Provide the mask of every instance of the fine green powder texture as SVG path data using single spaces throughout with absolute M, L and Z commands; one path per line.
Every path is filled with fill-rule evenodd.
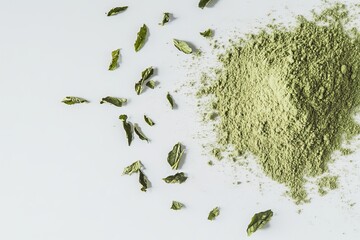
M 305 177 L 316 177 L 327 172 L 332 153 L 341 148 L 341 143 L 360 133 L 360 128 L 353 118 L 359 104 L 360 62 L 360 37 L 357 29 L 346 29 L 350 21 L 348 10 L 345 5 L 336 4 L 309 19 L 302 16 L 297 17 L 296 24 L 290 27 L 285 27 L 275 24 L 268 26 L 256 34 L 252 34 L 237 41 L 220 57 L 221 67 L 215 71 L 215 78 L 203 77 L 203 85 L 198 96 L 212 96 L 214 100 L 211 105 L 219 120 L 216 124 L 218 144 L 224 149 L 235 148 L 240 155 L 248 152 L 254 155 L 265 173 L 274 180 L 287 186 L 289 195 L 298 203 L 308 201 L 307 192 L 304 186 L 306 182 Z

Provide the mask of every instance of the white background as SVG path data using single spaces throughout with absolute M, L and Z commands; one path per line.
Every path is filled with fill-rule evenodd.
M 360 205 L 349 206 L 360 199 L 358 158 L 359 152 L 336 161 L 331 168 L 341 175 L 341 188 L 323 197 L 313 194 L 311 203 L 297 206 L 284 195 L 285 188 L 263 176 L 259 170 L 244 171 L 224 160 L 211 167 L 207 165 L 208 159 L 201 145 L 209 140 L 196 137 L 202 134 L 194 98 L 184 93 L 189 90 L 181 86 L 191 80 L 213 62 L 208 41 L 198 34 L 211 26 L 225 43 L 227 37 L 238 32 L 244 33 L 261 25 L 259 20 L 268 19 L 267 14 L 271 12 L 285 20 L 298 13 L 307 13 L 321 1 L 249 0 L 220 0 L 212 8 L 198 9 L 196 0 L 63 0 L 59 1 L 39 0 L 1 0 L 0 11 L 0 240 L 54 240 L 187 239 L 191 240 L 246 239 L 246 228 L 253 214 L 271 208 L 275 214 L 268 227 L 253 234 L 249 239 L 323 239 L 332 240 L 360 238 Z M 167 185 L 160 179 L 174 173 L 166 162 L 167 153 L 178 140 L 183 143 L 187 150 L 182 170 L 188 174 L 189 180 L 181 185 Z M 172 38 L 186 39 L 209 54 L 207 60 L 190 69 L 191 56 L 180 53 L 171 45 Z M 139 123 L 152 142 L 148 144 L 137 139 L 128 148 L 118 114 L 127 113 L 130 121 Z M 147 193 L 140 191 L 136 176 L 120 176 L 123 168 L 136 160 L 141 160 L 146 167 L 145 173 L 153 184 Z M 157 67 L 157 74 L 153 79 L 160 82 L 159 87 L 136 97 L 133 84 L 139 80 L 141 71 L 149 66 Z M 148 25 L 151 34 L 144 48 L 136 54 L 133 49 L 136 34 L 143 23 Z M 100 99 L 108 95 L 130 98 L 128 105 L 122 108 L 99 104 Z M 107 71 L 111 51 L 120 47 L 122 56 L 119 70 Z M 73 106 L 62 105 L 61 100 L 69 94 L 86 98 L 92 103 Z M 128 5 L 130 9 L 119 15 L 106 18 L 105 13 L 114 6 Z M 176 19 L 164 27 L 158 25 L 165 11 L 173 13 Z M 164 96 L 168 90 L 172 93 L 179 108 L 171 111 Z M 216 206 L 221 207 L 221 215 L 214 221 L 207 221 L 208 212 Z M 169 209 L 172 200 L 183 202 L 187 208 L 176 212 Z M 142 117 L 145 112 L 157 123 L 154 127 L 145 126 Z M 239 186 L 235 181 L 243 181 Z

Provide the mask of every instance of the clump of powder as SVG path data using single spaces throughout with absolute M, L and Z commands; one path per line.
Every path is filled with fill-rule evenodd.
M 199 96 L 213 96 L 211 106 L 217 117 L 216 128 L 218 144 L 224 149 L 230 146 L 240 153 L 253 153 L 266 175 L 288 187 L 290 195 L 298 204 L 307 200 L 307 192 L 304 186 L 306 182 L 305 177 L 317 177 L 327 172 L 332 153 L 341 148 L 341 144 L 345 139 L 349 140 L 355 135 L 360 133 L 360 126 L 352 119 L 359 105 L 360 63 L 360 33 L 355 29 L 348 30 L 346 26 L 349 21 L 349 13 L 345 5 L 337 4 L 308 19 L 300 15 L 294 27 L 285 27 L 275 24 L 267 27 L 256 34 L 252 34 L 235 42 L 220 58 L 221 67 L 215 71 L 215 79 L 205 78 L 201 79 L 205 85 L 199 92 Z M 217 150 L 216 155 L 222 156 Z

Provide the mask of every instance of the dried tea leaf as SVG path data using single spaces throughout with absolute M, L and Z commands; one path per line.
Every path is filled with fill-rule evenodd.
M 143 89 L 144 82 L 148 79 L 153 75 L 154 71 L 153 67 L 149 67 L 144 70 L 143 69 L 141 76 L 142 74 L 142 78 L 135 84 L 135 93 L 136 91 L 137 95 L 140 95 L 142 93 Z
M 185 205 L 177 201 L 172 201 L 171 209 L 176 210 L 181 210 Z
M 248 226 L 247 231 L 248 236 L 250 236 L 250 235 L 263 227 L 270 221 L 273 214 L 272 210 L 268 210 L 266 211 L 257 213 L 252 217 L 251 221 Z
M 116 7 L 111 9 L 107 14 L 107 16 L 113 16 L 118 14 L 124 11 L 129 7 L 127 6 L 124 6 L 120 7 Z
M 130 147 L 133 137 L 133 129 L 131 123 L 127 122 L 127 117 L 128 119 L 127 115 L 123 114 L 119 116 L 119 119 L 122 121 L 124 130 L 125 130 L 126 136 L 127 136 L 128 144 Z
M 163 18 L 161 23 L 158 24 L 163 26 L 170 21 L 171 14 L 167 12 L 166 11 L 163 15 Z
M 212 37 L 213 35 L 213 30 L 209 29 L 205 30 L 204 32 L 200 32 L 200 36 L 201 35 L 204 37 L 209 38 L 207 37 Z
M 152 89 L 154 89 L 156 85 L 156 82 L 152 80 L 149 80 L 146 84 L 146 86 Z
M 148 187 L 149 187 L 150 183 L 148 179 L 145 175 L 140 169 L 139 171 L 139 183 L 140 183 L 142 187 L 141 186 L 141 191 L 142 191 L 146 192 Z
M 181 40 L 173 39 L 173 43 L 176 48 L 180 51 L 184 52 L 186 54 L 190 54 L 194 51 L 193 50 L 189 45 L 187 42 Z
M 146 123 L 150 126 L 156 125 L 155 124 L 152 119 L 151 119 L 145 115 L 144 114 L 144 119 Z
M 198 5 L 199 8 L 203 9 L 211 0 L 200 0 L 199 4 Z
M 144 82 L 148 79 L 153 75 L 154 71 L 153 67 L 151 67 L 153 66 L 149 67 L 142 71 L 142 76 L 141 81 Z
M 127 104 L 127 99 L 125 98 L 119 98 L 108 96 L 104 98 L 103 97 L 101 101 L 100 100 L 100 104 L 102 104 L 106 102 L 116 106 L 118 107 L 122 107 L 126 102 Z
M 171 95 L 169 94 L 171 93 L 167 93 L 167 97 L 166 95 L 168 102 L 169 102 L 172 109 L 174 108 L 175 104 L 175 103 Z
M 186 181 L 187 179 L 187 178 L 183 172 L 179 172 L 179 173 L 174 174 L 176 175 L 171 175 L 165 178 L 162 179 L 167 183 L 172 183 L 170 184 L 178 183 L 180 184 Z
M 145 141 L 149 142 L 149 139 L 146 137 L 137 124 L 134 125 L 134 130 L 136 134 L 141 140 L 145 140 Z
M 173 168 L 171 169 L 177 170 L 179 168 L 179 164 L 181 159 L 184 152 L 184 150 L 181 144 L 182 143 L 176 143 L 173 148 L 168 154 L 167 160 L 170 165 Z
M 137 95 L 140 95 L 141 94 L 143 90 L 143 86 L 141 80 L 139 82 L 135 83 L 135 91 Z
M 144 45 L 146 40 L 148 29 L 146 25 L 144 23 L 143 26 L 142 26 L 137 34 L 137 38 L 134 44 L 135 51 L 138 52 Z
M 112 54 L 112 60 L 109 66 L 108 70 L 112 71 L 118 68 L 119 66 L 118 61 L 120 57 L 120 49 L 115 49 L 117 50 L 112 51 L 111 56 Z
M 71 96 L 67 96 L 61 101 L 64 103 L 68 105 L 70 105 L 82 103 L 88 103 L 89 101 L 83 98 Z
M 216 207 L 210 211 L 208 216 L 208 220 L 215 220 L 215 219 L 218 215 L 219 217 L 220 211 L 219 207 Z
M 137 173 L 143 166 L 141 162 L 142 161 L 137 161 L 128 166 L 124 168 L 123 173 L 123 175 L 130 175 L 134 173 Z

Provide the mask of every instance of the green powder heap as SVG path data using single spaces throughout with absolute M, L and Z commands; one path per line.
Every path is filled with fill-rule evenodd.
M 224 149 L 230 146 L 236 149 L 241 155 L 248 152 L 254 155 L 267 176 L 288 187 L 290 195 L 298 204 L 307 200 L 307 192 L 304 186 L 306 182 L 305 177 L 315 177 L 327 172 L 332 153 L 340 148 L 342 142 L 360 133 L 360 126 L 352 119 L 359 105 L 360 61 L 360 35 L 356 29 L 346 29 L 350 19 L 348 10 L 344 4 L 337 4 L 319 14 L 313 13 L 311 20 L 299 15 L 294 26 L 284 27 L 276 24 L 267 27 L 256 34 L 252 34 L 234 43 L 220 58 L 222 67 L 215 72 L 215 79 L 204 78 L 204 86 L 199 95 L 210 95 L 215 100 L 210 104 L 220 119 L 216 127 L 218 138 L 218 144 Z

